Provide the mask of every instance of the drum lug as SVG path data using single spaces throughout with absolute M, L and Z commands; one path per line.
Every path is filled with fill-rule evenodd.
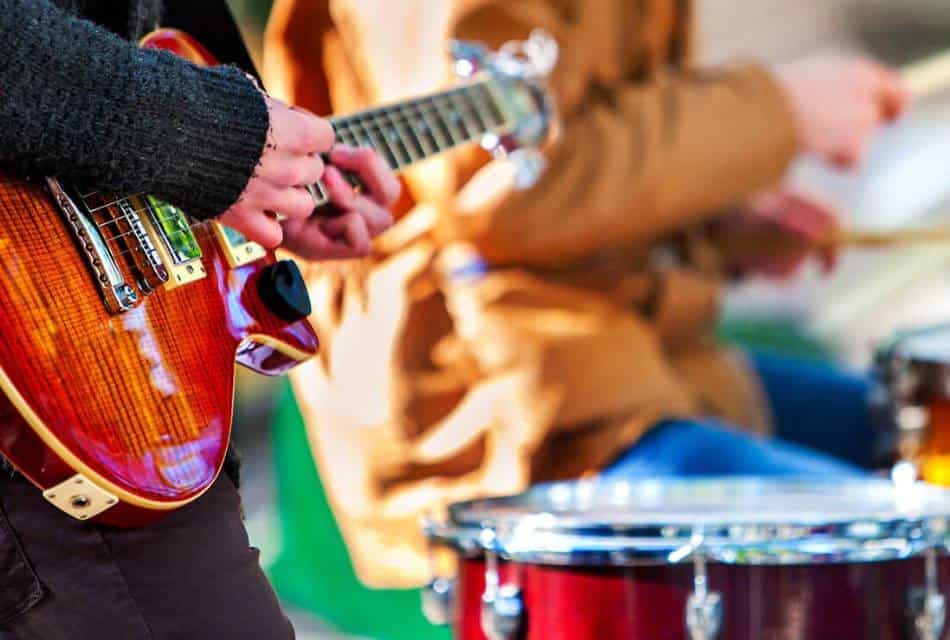
M 421 595 L 423 612 L 427 620 L 432 624 L 438 626 L 443 626 L 451 624 L 454 618 L 454 608 L 456 585 L 456 579 L 452 578 L 437 577 L 431 580 L 422 590 Z
M 696 531 L 693 535 L 688 546 L 684 551 L 691 550 L 693 565 L 693 591 L 687 600 L 685 614 L 685 621 L 690 640 L 715 640 L 719 635 L 721 629 L 723 616 L 723 604 L 721 595 L 717 592 L 709 590 L 706 557 L 703 550 L 704 537 L 701 531 Z
M 910 634 L 914 640 L 939 640 L 942 636 L 946 615 L 946 605 L 944 596 L 940 594 L 929 594 L 923 589 L 914 589 L 908 595 L 908 613 L 911 627 Z
M 937 561 L 937 551 L 932 548 L 925 553 L 925 587 L 913 589 L 908 593 L 908 615 L 910 626 L 910 635 L 915 640 L 938 640 L 942 637 L 946 619 L 946 603 L 945 598 L 938 588 Z
M 720 594 L 713 592 L 702 594 L 693 592 L 687 600 L 686 611 L 686 625 L 690 635 L 690 640 L 714 640 L 720 632 L 723 614 L 723 606 Z
M 499 570 L 499 551 L 495 531 L 487 525 L 480 535 L 480 542 L 484 550 L 486 563 L 485 578 L 485 590 L 482 595 L 481 610 L 481 624 L 484 635 L 490 640 L 514 640 L 519 637 L 524 624 L 525 608 L 520 587 L 514 584 L 501 584 Z
M 520 588 L 511 584 L 500 586 L 493 594 L 485 593 L 482 600 L 481 620 L 483 631 L 490 640 L 513 640 L 519 636 L 523 624 L 524 614 L 524 605 Z

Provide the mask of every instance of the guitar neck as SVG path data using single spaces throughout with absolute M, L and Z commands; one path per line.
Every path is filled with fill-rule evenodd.
M 494 94 L 491 80 L 479 80 L 449 90 L 336 118 L 330 120 L 339 140 L 351 146 L 371 147 L 396 171 L 458 146 L 478 140 L 491 133 L 500 134 L 510 128 L 510 123 Z

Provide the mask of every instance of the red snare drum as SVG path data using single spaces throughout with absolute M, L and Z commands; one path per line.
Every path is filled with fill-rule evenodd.
M 819 481 L 732 479 L 696 479 L 603 483 L 583 482 L 541 486 L 517 497 L 474 501 L 452 506 L 448 523 L 427 525 L 432 544 L 451 546 L 460 555 L 459 574 L 454 580 L 438 579 L 425 594 L 426 612 L 453 624 L 456 638 L 464 640 L 937 640 L 944 638 L 944 601 L 950 586 L 947 525 L 950 520 L 950 491 L 919 484 L 898 488 L 884 480 Z

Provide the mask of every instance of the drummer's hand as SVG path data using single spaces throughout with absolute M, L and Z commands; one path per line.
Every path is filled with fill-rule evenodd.
M 815 255 L 820 259 L 824 272 L 829 273 L 837 262 L 837 252 L 828 241 L 839 228 L 837 217 L 830 207 L 814 199 L 789 189 L 782 188 L 759 194 L 752 198 L 739 210 L 725 217 L 720 226 L 720 231 L 726 240 L 727 251 L 732 255 L 734 268 L 743 275 L 759 275 L 777 278 L 784 278 L 792 276 L 810 256 Z
M 799 144 L 803 151 L 813 153 L 835 166 L 842 168 L 852 168 L 861 162 L 874 135 L 885 125 L 893 122 L 902 115 L 910 103 L 911 95 L 897 72 L 866 58 L 820 56 L 779 65 L 775 70 L 777 80 L 785 93 L 795 119 Z

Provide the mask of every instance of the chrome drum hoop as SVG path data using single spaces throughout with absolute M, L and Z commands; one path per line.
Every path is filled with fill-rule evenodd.
M 488 527 L 497 532 L 496 549 L 502 559 L 523 563 L 563 566 L 624 566 L 677 563 L 690 556 L 686 551 L 697 532 L 702 533 L 704 553 L 708 561 L 736 565 L 787 565 L 878 562 L 916 557 L 933 548 L 940 554 L 950 552 L 950 491 L 919 484 L 899 490 L 886 480 L 861 480 L 829 483 L 800 480 L 769 481 L 748 479 L 655 480 L 626 483 L 579 482 L 542 485 L 518 496 L 470 501 L 451 506 L 448 524 L 427 524 L 429 539 L 447 545 L 469 558 L 484 553 L 478 535 Z M 859 508 L 862 499 L 878 502 L 841 517 L 816 509 L 796 514 L 791 509 L 784 518 L 779 508 L 763 515 L 751 506 L 747 513 L 736 511 L 717 516 L 708 512 L 694 514 L 667 509 L 666 513 L 648 514 L 642 500 L 626 506 L 641 510 L 637 513 L 623 513 L 621 501 L 607 496 L 626 495 L 628 499 L 647 494 L 670 500 L 695 492 L 694 501 L 706 494 L 742 501 L 751 497 L 780 499 L 783 491 L 800 499 L 812 492 L 815 498 L 834 490 L 855 495 L 851 505 Z M 612 509 L 609 517 L 598 519 L 596 511 L 602 515 Z

